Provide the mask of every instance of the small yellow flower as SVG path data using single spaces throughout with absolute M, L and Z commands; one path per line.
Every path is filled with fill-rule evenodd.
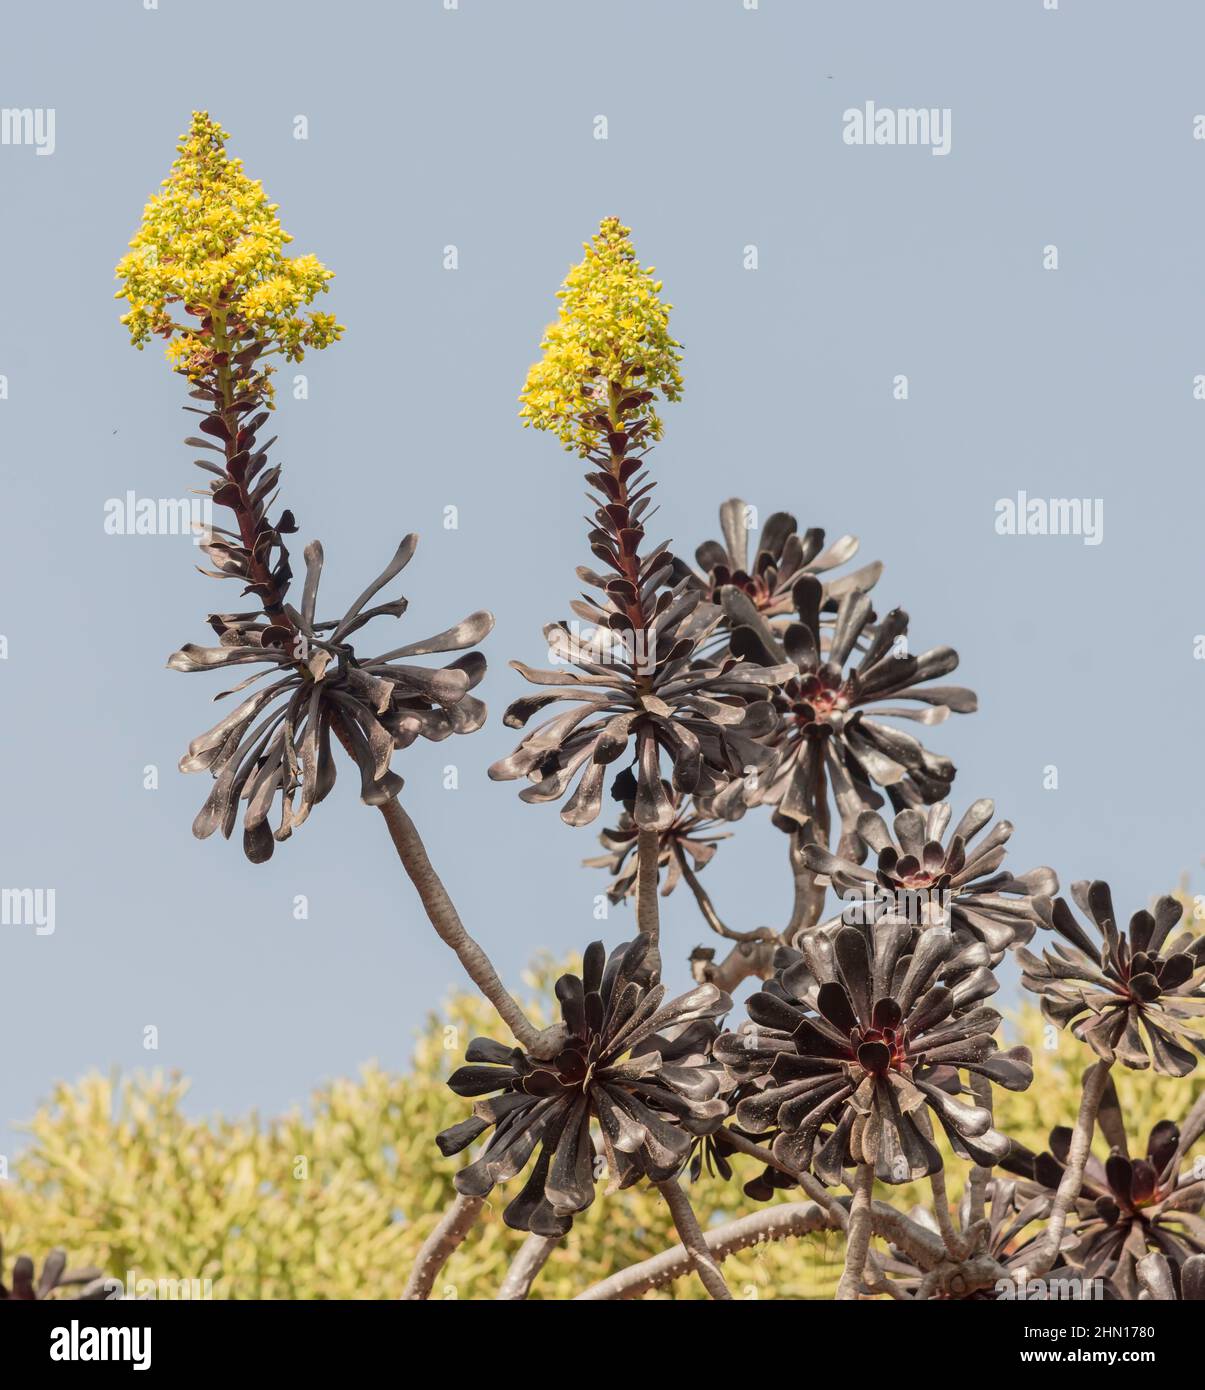
M 653 267 L 641 268 L 630 242 L 630 229 L 614 218 L 606 218 L 590 242 L 584 244 L 586 258 L 570 270 L 558 295 L 561 302 L 558 320 L 545 331 L 541 359 L 531 366 L 520 398 L 524 425 L 557 433 L 565 448 L 584 457 L 600 446 L 602 431 L 595 417 L 605 411 L 611 429 L 618 430 L 637 415 L 648 421 L 644 436 L 651 441 L 661 438 L 663 426 L 649 395 L 659 390 L 669 402 L 681 398 L 680 345 L 669 333 L 669 305 L 660 300 L 661 282 L 653 278 Z
M 211 358 L 233 340 L 252 336 L 270 355 L 276 351 L 291 361 L 301 361 L 307 348 L 322 349 L 342 336 L 343 328 L 330 314 L 304 311 L 334 276 L 312 255 L 289 257 L 282 250 L 290 241 L 260 183 L 247 177 L 240 161 L 226 153 L 227 133 L 205 112 L 194 112 L 189 133 L 181 139 L 172 171 L 146 205 L 142 222 L 115 272 L 123 287 L 114 296 L 128 303 L 121 320 L 140 350 L 154 335 L 166 339 L 168 362 L 176 369 L 197 380 L 212 366 Z M 176 304 L 199 322 L 180 322 L 170 310 Z

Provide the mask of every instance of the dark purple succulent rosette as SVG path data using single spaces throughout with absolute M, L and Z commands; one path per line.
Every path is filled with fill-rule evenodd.
M 1096 881 L 1072 884 L 1072 897 L 1093 923 L 1101 939 L 1098 945 L 1061 897 L 1042 908 L 1043 924 L 1063 938 L 1039 957 L 1020 949 L 1023 986 L 1040 996 L 1043 1015 L 1088 1044 L 1104 1060 L 1140 1070 L 1151 1068 L 1164 1075 L 1186 1076 L 1197 1066 L 1196 1052 L 1205 1054 L 1205 1039 L 1195 1025 L 1205 1014 L 1205 934 L 1173 933 L 1183 913 L 1182 905 L 1169 895 L 1159 898 L 1152 912 L 1141 910 L 1132 915 L 1127 932 L 1119 929 L 1108 883 Z
M 929 685 L 932 680 L 957 668 L 959 655 L 950 647 L 937 647 L 915 656 L 905 649 L 909 616 L 897 608 L 876 623 L 869 596 L 863 590 L 849 589 L 839 600 L 832 630 L 822 634 L 820 616 L 825 597 L 822 583 L 812 575 L 796 581 L 793 594 L 798 620 L 777 632 L 741 591 L 728 587 L 723 596 L 733 656 L 777 671 L 788 666 L 788 677 L 775 683 L 771 698 L 780 721 L 772 742 L 779 755 L 778 769 L 762 786 L 759 801 L 772 806 L 778 827 L 791 832 L 828 823 L 827 791 L 830 787 L 842 820 L 841 856 L 859 859 L 865 852 L 856 831 L 861 812 L 882 806 L 881 786 L 897 810 L 942 800 L 948 793 L 956 771 L 949 758 L 929 752 L 917 738 L 880 721 L 899 718 L 930 726 L 944 721 L 951 712 L 973 712 L 978 704 L 973 692 L 962 687 Z
M 826 547 L 824 530 L 812 527 L 800 535 L 796 517 L 786 512 L 775 512 L 766 519 L 750 561 L 750 533 L 745 523 L 748 507 L 739 497 L 724 501 L 719 510 L 723 541 L 709 539 L 696 548 L 695 559 L 701 573 L 697 578 L 712 603 L 722 604 L 724 588 L 735 587 L 771 622 L 794 611 L 793 587 L 803 577 L 821 577 L 855 557 L 860 542 L 847 534 Z M 824 610 L 834 609 L 843 595 L 853 589 L 871 590 L 881 574 L 882 562 L 875 562 L 835 579 L 824 580 Z
M 714 1055 L 740 1081 L 758 1089 L 736 1105 L 736 1121 L 750 1131 L 777 1130 L 772 1152 L 791 1168 L 812 1170 L 826 1184 L 840 1184 L 845 1170 L 857 1163 L 871 1163 L 879 1180 L 901 1184 L 933 1173 L 943 1167 L 928 1115 L 936 1116 L 956 1155 L 988 1166 L 1000 1160 L 1010 1142 L 993 1128 L 989 1110 L 954 1098 L 964 1089 L 958 1072 L 966 1070 L 1012 1090 L 1025 1090 L 1033 1079 L 1028 1048 L 999 1049 L 994 1037 L 1002 1016 L 980 1002 L 998 988 L 984 944 L 958 945 L 949 928 L 919 929 L 897 920 L 877 927 L 839 926 L 835 931 L 815 930 L 803 940 L 800 951 L 780 950 L 775 977 L 748 1001 L 749 1022 L 718 1040 Z
M 983 942 L 997 965 L 1009 948 L 1030 941 L 1042 916 L 1036 899 L 1051 897 L 1058 889 L 1057 875 L 1045 866 L 1017 876 L 1001 868 L 1013 825 L 1000 820 L 976 845 L 975 839 L 993 819 L 995 803 L 985 798 L 972 803 L 943 844 L 951 817 L 950 804 L 940 801 L 923 812 L 911 807 L 896 814 L 891 832 L 877 812 L 865 811 L 857 818 L 856 831 L 874 866 L 836 856 L 817 844 L 804 846 L 804 861 L 809 869 L 826 877 L 848 906 L 843 911 L 846 920 L 879 922 L 898 915 L 917 925 L 950 925 L 958 943 Z
M 568 701 L 571 707 L 527 732 L 515 752 L 492 765 L 488 774 L 495 780 L 529 779 L 519 797 L 526 802 L 560 801 L 573 788 L 560 815 L 574 826 L 589 824 L 599 816 L 608 768 L 628 754 L 636 786 L 631 815 L 639 827 L 666 829 L 673 821 L 676 809 L 661 777 L 661 755 L 666 754 L 672 767 L 672 788 L 676 793 L 728 800 L 742 798 L 749 769 L 768 773 L 776 757 L 763 740 L 778 723 L 767 696 L 780 673 L 721 654 L 713 658 L 698 658 L 700 647 L 718 627 L 723 614 L 697 591 L 683 587 L 658 589 L 670 575 L 670 557 L 661 550 L 647 560 L 648 576 L 643 588 L 655 613 L 650 630 L 655 638 L 643 656 L 624 644 L 605 653 L 586 644 L 564 623 L 545 628 L 552 652 L 573 669 L 542 671 L 511 662 L 530 682 L 556 688 L 552 693 L 518 698 L 506 711 L 503 722 L 518 729 L 553 702 Z M 617 608 L 612 616 L 622 625 L 624 615 Z
M 1053 1192 L 1040 1191 L 1034 1196 L 1029 1185 L 997 1176 L 987 1182 L 984 1194 L 987 1232 L 982 1251 L 1018 1281 L 1026 1280 L 1027 1270 L 1042 1243 L 1043 1231 L 1039 1224 L 1049 1216 Z M 921 1290 L 926 1273 L 907 1252 L 892 1246 L 888 1255 L 879 1259 L 880 1271 L 890 1279 L 898 1297 L 915 1297 Z M 998 1301 L 1003 1297 L 1015 1297 L 1015 1292 L 1006 1295 L 999 1289 L 996 1277 L 985 1283 L 953 1282 L 927 1293 L 927 1297 L 947 1301 Z M 1059 1262 L 1043 1276 L 1048 1284 L 1083 1277 L 1074 1265 Z M 960 1207 L 960 1228 L 966 1232 L 972 1224 L 969 1188 L 964 1192 Z M 939 1235 L 937 1223 L 922 1207 L 912 1211 L 912 1219 Z M 1099 1293 L 1103 1300 L 1112 1301 L 1120 1297 L 1112 1282 L 1102 1278 Z
M 468 693 L 485 675 L 485 657 L 472 650 L 437 670 L 413 663 L 413 657 L 466 650 L 489 633 L 493 615 L 481 610 L 443 632 L 370 657 L 359 657 L 348 639 L 374 618 L 402 616 L 408 604 L 402 597 L 369 608 L 365 606 L 410 562 L 418 536 L 404 538 L 389 565 L 360 595 L 340 620 L 317 621 L 315 611 L 324 553 L 316 541 L 305 548 L 306 574 L 300 611 L 281 600 L 281 623 L 260 612 L 209 616 L 221 644 L 210 649 L 188 644 L 169 659 L 171 669 L 190 673 L 251 664 L 261 668 L 215 699 L 237 693 L 266 678 L 270 683 L 250 695 L 210 730 L 193 740 L 179 766 L 183 772 L 209 771 L 216 782 L 192 828 L 201 839 L 219 830 L 228 839 L 244 800 L 244 850 L 253 863 L 271 858 L 275 842 L 287 839 L 334 787 L 336 772 L 330 736 L 337 731 L 360 771 L 362 801 L 379 806 L 396 795 L 404 780 L 390 768 L 393 754 L 421 737 L 434 741 L 477 730 L 486 720 L 486 706 Z M 276 800 L 280 803 L 280 823 L 274 832 L 267 819 Z
M 1188 1153 L 1205 1132 L 1205 1097 L 1199 1099 L 1182 1127 L 1167 1118 L 1155 1124 L 1148 1135 L 1144 1157 L 1132 1158 L 1115 1088 L 1110 1079 L 1097 1119 L 1111 1149 L 1106 1161 L 1089 1154 L 1063 1253 L 1088 1278 L 1108 1278 L 1126 1300 L 1139 1296 L 1138 1262 L 1150 1251 L 1164 1256 L 1177 1270 L 1193 1257 L 1205 1254 L 1205 1223 L 1200 1214 L 1205 1203 L 1205 1181 L 1187 1165 Z M 1015 1143 L 1001 1166 L 1023 1178 L 1022 1192 L 1050 1197 L 1057 1191 L 1069 1159 L 1072 1131 L 1064 1126 L 1050 1132 L 1050 1150 L 1037 1154 Z
M 713 985 L 701 985 L 666 1004 L 664 987 L 644 968 L 650 940 L 643 934 L 606 955 L 601 941 L 586 948 L 582 976 L 563 975 L 555 985 L 567 1037 L 562 1051 L 549 1062 L 537 1061 L 520 1048 L 475 1038 L 466 1051 L 466 1064 L 447 1083 L 459 1096 L 489 1096 L 475 1105 L 473 1116 L 436 1136 L 442 1153 L 456 1155 L 492 1127 L 494 1131 L 481 1155 L 454 1175 L 455 1188 L 463 1195 L 482 1197 L 526 1168 L 540 1148 L 524 1187 L 505 1209 L 502 1219 L 511 1227 L 553 1237 L 568 1232 L 574 1215 L 592 1205 L 599 1176 L 609 1177 L 609 1190 L 625 1189 L 643 1178 L 660 1183 L 676 1175 L 686 1164 L 694 1138 L 716 1131 L 727 1114 L 723 1072 L 706 1053 L 707 1030 L 691 1027 L 724 1016 L 732 1000 Z M 594 1126 L 598 1126 L 606 1169 L 598 1168 Z

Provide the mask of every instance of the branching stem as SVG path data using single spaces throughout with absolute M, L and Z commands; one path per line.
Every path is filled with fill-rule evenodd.
M 484 1205 L 484 1199 L 458 1194 L 422 1247 L 402 1296 L 404 1300 L 419 1301 L 428 1299 L 439 1273 L 475 1224 Z
M 705 1240 L 688 1197 L 675 1177 L 657 1185 L 669 1207 L 676 1228 L 693 1267 L 711 1298 L 715 1300 L 732 1300 L 732 1295 L 723 1278 L 718 1261 Z
M 1081 1105 L 1071 1140 L 1063 1174 L 1052 1205 L 1046 1232 L 1032 1264 L 1027 1267 L 1028 1278 L 1041 1277 L 1053 1267 L 1060 1253 L 1068 1216 L 1082 1189 L 1083 1177 L 1095 1129 L 1097 1113 L 1109 1079 L 1111 1064 L 1101 1059 L 1084 1073 Z
M 528 1236 L 514 1258 L 499 1289 L 497 1300 L 504 1301 L 526 1300 L 535 1280 L 553 1251 L 560 1242 L 560 1237 L 545 1237 L 533 1233 Z
M 860 1163 L 856 1171 L 853 1188 L 853 1198 L 848 1225 L 845 1267 L 838 1285 L 836 1296 L 837 1301 L 856 1301 L 860 1294 L 863 1275 L 869 1253 L 872 1230 L 872 1211 L 874 1168 L 870 1163 Z
M 658 884 L 660 843 L 658 830 L 641 826 L 638 832 L 637 853 L 637 925 L 640 932 L 649 936 L 652 942 L 645 966 L 660 973 Z
M 832 1219 L 819 1205 L 810 1202 L 777 1204 L 729 1222 L 706 1233 L 704 1240 L 710 1254 L 717 1262 L 743 1249 L 828 1228 Z M 682 1245 L 678 1245 L 653 1257 L 614 1274 L 577 1295 L 577 1301 L 599 1301 L 635 1298 L 686 1274 L 692 1269 L 692 1254 Z

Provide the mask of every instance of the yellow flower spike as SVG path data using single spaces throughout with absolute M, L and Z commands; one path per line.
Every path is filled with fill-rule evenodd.
M 541 344 L 542 356 L 530 369 L 520 396 L 523 425 L 556 432 L 565 448 L 584 457 L 599 447 L 603 430 L 596 416 L 606 413 L 610 430 L 620 430 L 634 415 L 646 419 L 645 439 L 660 439 L 664 424 L 651 403 L 651 394 L 660 391 L 669 402 L 680 399 L 683 383 L 678 367 L 681 345 L 669 334 L 669 305 L 660 300 L 661 281 L 653 279 L 653 267 L 641 268 L 629 239 L 631 230 L 614 217 L 603 219 L 597 234 L 584 246 L 586 257 L 570 270 L 558 295 L 561 302 L 557 321 L 548 327 Z
M 301 360 L 307 348 L 320 349 L 339 339 L 344 330 L 332 315 L 305 311 L 334 275 L 311 254 L 290 259 L 282 250 L 292 239 L 276 217 L 278 205 L 267 201 L 261 182 L 246 177 L 241 160 L 226 154 L 227 132 L 205 112 L 194 112 L 189 132 L 180 140 L 171 172 L 145 206 L 142 222 L 115 272 L 122 285 L 114 297 L 125 300 L 129 309 L 120 318 L 140 350 L 154 335 L 165 338 L 170 365 L 195 380 L 211 367 L 210 354 L 222 350 L 226 324 L 239 324 L 271 353 L 278 352 L 293 362 Z M 176 304 L 199 323 L 180 322 L 171 311 Z M 266 368 L 260 385 L 268 386 Z

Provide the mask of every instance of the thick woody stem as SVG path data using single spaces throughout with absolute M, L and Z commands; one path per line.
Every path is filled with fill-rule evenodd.
M 379 807 L 402 865 L 417 890 L 428 918 L 443 941 L 455 952 L 468 975 L 497 1012 L 521 1046 L 535 1056 L 550 1055 L 563 1043 L 557 1028 L 542 1033 L 532 1025 L 517 1002 L 506 989 L 485 952 L 466 930 L 442 882 L 430 862 L 417 828 L 395 797 Z M 342 730 L 335 729 L 342 739 Z
M 696 948 L 690 958 L 693 977 L 701 983 L 711 983 L 727 993 L 731 993 L 747 978 L 754 976 L 765 980 L 773 974 L 773 956 L 777 946 L 775 940 L 738 942 L 720 963 L 714 963 L 714 952 L 709 948 Z
M 548 1237 L 532 1234 L 527 1237 L 510 1266 L 497 1295 L 498 1301 L 516 1301 L 526 1299 L 533 1283 L 551 1254 L 560 1242 L 560 1237 Z
M 715 1300 L 732 1300 L 732 1295 L 723 1278 L 718 1261 L 705 1240 L 689 1199 L 675 1177 L 657 1185 L 668 1205 L 676 1228 L 689 1257 L 690 1263 L 710 1297 Z
M 750 1247 L 826 1229 L 831 1225 L 832 1218 L 817 1203 L 780 1203 L 724 1224 L 706 1233 L 705 1244 L 711 1256 L 719 1262 L 729 1255 Z M 575 1301 L 598 1301 L 635 1298 L 686 1274 L 692 1269 L 692 1255 L 682 1244 L 619 1272 L 581 1292 Z
M 873 1165 L 860 1162 L 855 1175 L 853 1189 L 853 1200 L 849 1218 L 845 1266 L 835 1296 L 838 1301 L 856 1301 L 860 1294 L 863 1275 L 869 1252 L 872 1229 L 872 1207 L 874 1176 Z
M 929 1288 L 948 1287 L 956 1292 L 995 1283 L 1008 1272 L 989 1256 L 980 1256 L 963 1261 L 951 1261 L 942 1240 L 935 1234 L 884 1202 L 872 1201 L 870 1205 L 870 1222 L 873 1234 L 886 1240 L 912 1260 L 922 1272 L 935 1272 Z M 843 1202 L 805 1171 L 796 1169 L 778 1159 L 772 1152 L 729 1128 L 724 1133 L 732 1147 L 795 1179 L 827 1214 L 830 1225 L 848 1231 L 850 1218 Z M 880 1272 L 873 1251 L 868 1251 L 863 1276 L 871 1292 L 886 1292 L 896 1299 L 909 1298 Z
M 463 1241 L 475 1223 L 484 1205 L 484 1199 L 466 1196 L 458 1194 L 422 1247 L 402 1296 L 403 1300 L 420 1301 L 428 1299 L 436 1278 L 450 1257 Z
M 885 1202 L 874 1201 L 871 1208 L 871 1221 L 873 1233 L 901 1250 L 923 1270 L 948 1262 L 944 1244 L 939 1237 Z
M 660 843 L 658 830 L 642 827 L 638 830 L 637 853 L 637 925 L 640 932 L 650 937 L 651 945 L 645 964 L 647 969 L 660 973 L 658 884 Z
M 1046 1232 L 1033 1262 L 1027 1266 L 1026 1274 L 1030 1278 L 1040 1277 L 1052 1268 L 1059 1256 L 1069 1213 L 1081 1191 L 1086 1163 L 1090 1152 L 1099 1106 L 1109 1079 L 1111 1064 L 1101 1059 L 1084 1073 L 1081 1105 L 1070 1144 L 1065 1168 L 1052 1205 Z

